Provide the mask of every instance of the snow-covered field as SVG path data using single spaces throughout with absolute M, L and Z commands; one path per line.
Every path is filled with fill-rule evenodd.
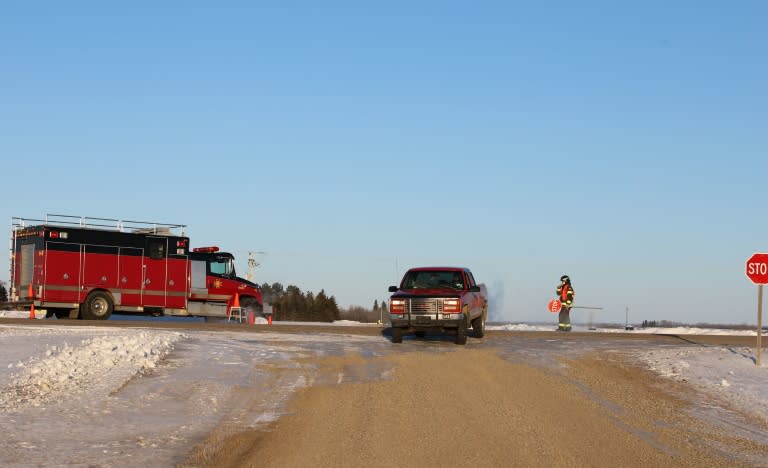
M 768 423 L 768 335 L 762 340 L 761 367 L 756 366 L 756 349 L 752 347 L 708 346 L 686 346 L 656 349 L 648 351 L 638 352 L 638 358 L 650 369 L 665 377 L 688 383 L 739 408 Z M 637 329 L 628 331 L 620 328 L 610 329 L 595 329 L 594 333 L 659 334 L 668 335 L 719 335 L 756 336 L 756 330 L 732 330 L 686 327 L 654 328 Z M 516 324 L 487 327 L 491 329 L 518 331 L 551 331 L 554 327 L 537 325 Z M 574 331 L 588 331 L 587 328 L 576 326 Z
M 380 337 L 345 337 L 342 344 L 334 335 L 288 336 L 276 333 L 260 333 L 257 340 L 252 334 L 239 332 L 200 332 L 182 333 L 159 329 L 65 326 L 48 327 L 0 324 L 0 434 L 0 466 L 50 466 L 62 464 L 85 466 L 169 466 L 182 462 L 179 458 L 214 429 L 224 424 L 232 429 L 258 427 L 279 417 L 288 399 L 297 388 L 312 384 L 313 370 L 296 363 L 299 358 L 344 353 L 351 349 L 370 349 Z M 252 404 L 253 394 L 264 395 L 260 402 Z
M 289 335 L 274 333 L 204 332 L 177 332 L 165 329 L 68 326 L 49 327 L 0 324 L 0 431 L 0 466 L 68 464 L 96 466 L 117 465 L 166 466 L 181 462 L 178 457 L 222 422 L 237 427 L 257 427 L 278 418 L 285 402 L 298 387 L 312 384 L 313 372 L 297 364 L 297 358 L 343 353 L 352 351 L 374 355 L 391 352 L 391 342 L 380 336 L 337 336 L 325 334 Z M 692 384 L 768 422 L 768 354 L 764 348 L 763 367 L 756 367 L 754 348 L 683 345 L 633 351 L 648 367 L 663 376 Z M 244 392 L 258 392 L 265 395 L 261 404 L 245 409 L 237 403 L 244 398 Z M 705 330 L 681 329 L 637 330 L 633 333 L 704 334 Z M 503 325 L 488 328 L 524 331 L 552 330 L 551 326 Z M 386 378 L 387 369 L 377 369 L 370 378 Z M 729 334 L 734 332 L 707 330 L 708 333 Z M 280 369 L 280 380 L 275 380 L 275 369 Z

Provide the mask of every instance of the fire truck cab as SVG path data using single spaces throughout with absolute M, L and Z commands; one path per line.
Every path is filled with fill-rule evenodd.
M 10 299 L 20 305 L 33 303 L 36 308 L 48 310 L 47 315 L 59 318 L 108 319 L 112 313 L 137 313 L 180 316 L 227 317 L 236 299 L 241 307 L 256 313 L 261 309 L 262 297 L 259 286 L 236 275 L 233 256 L 214 247 L 190 249 L 189 237 L 184 235 L 185 225 L 166 224 L 48 214 L 45 220 L 13 218 L 12 223 L 10 282 Z

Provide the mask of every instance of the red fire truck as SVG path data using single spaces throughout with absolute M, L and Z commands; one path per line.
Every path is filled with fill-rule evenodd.
M 185 225 L 143 222 L 49 214 L 44 220 L 12 218 L 9 300 L 19 306 L 34 304 L 35 308 L 48 310 L 47 317 L 108 320 L 112 313 L 140 313 L 158 315 L 216 317 L 227 317 L 237 297 L 240 307 L 255 314 L 262 309 L 262 293 L 259 286 L 236 275 L 233 254 L 218 251 L 217 247 L 190 248 L 189 237 L 184 235 Z

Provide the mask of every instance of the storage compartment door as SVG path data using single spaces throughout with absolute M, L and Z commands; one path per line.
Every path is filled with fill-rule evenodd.
M 144 260 L 143 301 L 145 306 L 166 307 L 167 261 L 168 239 L 164 237 L 147 236 Z
M 168 259 L 168 271 L 166 289 L 166 307 L 182 309 L 187 307 L 187 282 L 188 272 L 187 270 L 189 262 L 186 256 L 173 256 Z
M 45 269 L 45 284 L 44 299 L 48 302 L 79 303 L 82 254 L 82 244 L 77 244 L 54 242 L 46 242 Z M 21 292 L 26 294 L 25 290 Z
M 87 289 L 95 288 L 111 290 L 118 286 L 118 255 L 119 251 L 118 247 L 93 245 L 84 245 L 83 268 L 83 285 Z
M 135 248 L 121 247 L 119 250 L 119 269 L 118 273 L 119 281 L 120 300 L 118 305 L 124 306 L 137 307 L 142 305 L 143 257 L 143 249 Z

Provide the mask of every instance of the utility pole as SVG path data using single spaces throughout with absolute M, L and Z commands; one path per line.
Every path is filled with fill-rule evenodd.
M 399 271 L 398 260 L 396 256 L 395 258 L 395 283 L 398 284 L 400 279 L 399 276 Z
M 255 254 L 266 254 L 262 251 L 255 252 L 249 251 L 248 254 L 248 261 L 247 263 L 248 267 L 248 271 L 245 278 L 249 281 L 253 281 L 255 277 L 255 270 L 260 264 L 255 259 Z
M 634 327 L 629 325 L 629 321 L 628 316 L 629 312 L 629 308 L 628 305 L 625 309 L 625 330 L 634 330 Z

